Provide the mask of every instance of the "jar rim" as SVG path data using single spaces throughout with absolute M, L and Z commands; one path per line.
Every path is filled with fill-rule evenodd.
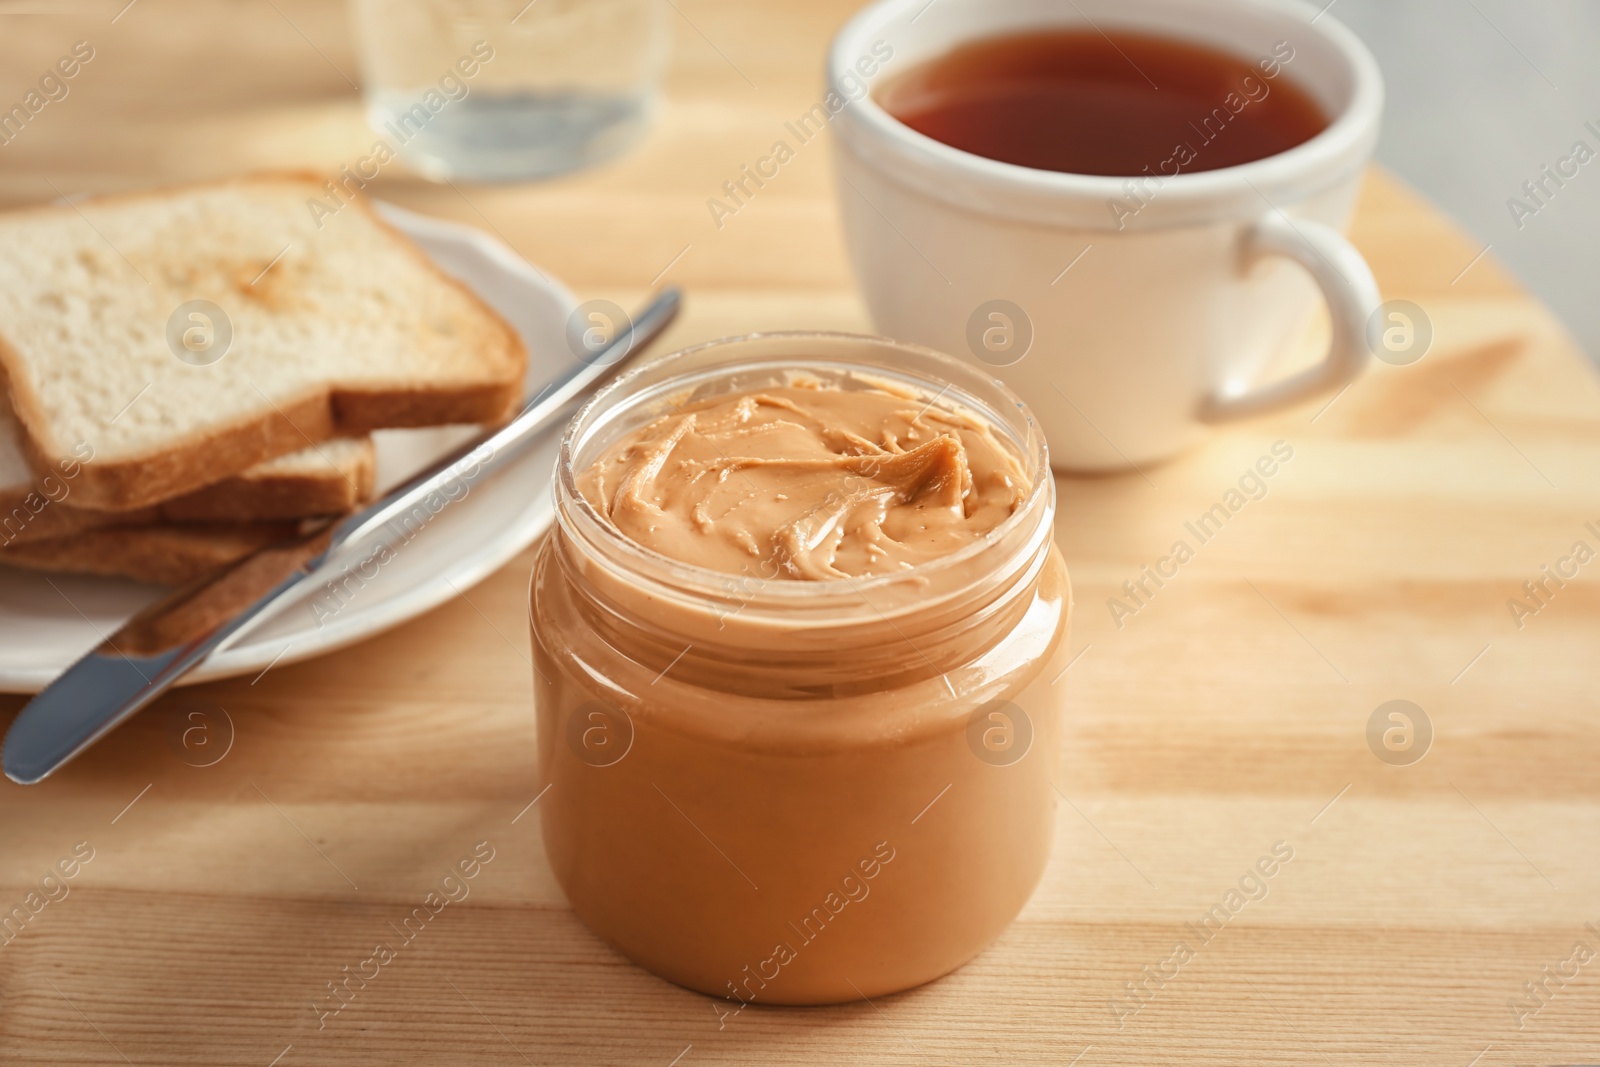
M 859 605 L 872 592 L 936 578 L 957 569 L 1007 539 L 1052 499 L 1054 486 L 1044 435 L 1026 404 L 1000 380 L 946 354 L 927 347 L 878 335 L 840 331 L 760 331 L 710 340 L 655 357 L 609 382 L 583 405 L 563 433 L 554 475 L 558 525 L 568 526 L 566 504 L 582 518 L 588 533 L 600 536 L 607 550 L 620 554 L 629 570 L 649 576 L 681 591 L 717 594 L 735 582 L 747 584 L 742 601 L 771 598 L 773 607 L 816 606 L 837 600 Z M 1031 483 L 1027 493 L 1013 512 L 982 537 L 951 553 L 896 573 L 809 581 L 731 574 L 673 558 L 632 540 L 586 498 L 577 485 L 576 451 L 587 441 L 597 417 L 640 396 L 643 402 L 694 376 L 694 368 L 650 382 L 647 392 L 639 390 L 638 382 L 710 350 L 777 342 L 814 342 L 827 345 L 858 344 L 877 346 L 916 356 L 943 370 L 950 379 L 944 389 L 961 388 L 961 404 L 974 406 L 1011 440 L 1029 470 Z M 862 370 L 885 370 L 925 388 L 941 384 L 922 373 L 906 372 L 861 360 Z M 1002 407 L 974 393 L 974 388 L 990 392 Z M 830 360 L 819 353 L 818 363 L 857 361 L 849 359 Z M 1040 524 L 1049 536 L 1049 519 Z

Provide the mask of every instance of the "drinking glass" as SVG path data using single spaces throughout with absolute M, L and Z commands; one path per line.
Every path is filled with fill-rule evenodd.
M 614 157 L 637 141 L 648 125 L 670 41 L 663 0 L 352 0 L 369 122 L 395 156 L 429 177 L 505 181 L 541 178 L 581 168 Z

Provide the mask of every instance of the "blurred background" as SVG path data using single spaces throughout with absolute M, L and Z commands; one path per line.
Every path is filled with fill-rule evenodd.
M 1327 11 L 1357 32 L 1377 56 L 1388 84 L 1389 104 L 1378 160 L 1454 216 L 1560 316 L 1592 360 L 1600 356 L 1600 303 L 1595 293 L 1600 257 L 1600 161 L 1584 167 L 1530 216 L 1522 215 L 1520 228 L 1507 202 L 1514 196 L 1530 204 L 1522 184 L 1542 177 L 1542 168 L 1569 154 L 1578 139 L 1600 151 L 1600 136 L 1583 127 L 1590 120 L 1600 129 L 1600 66 L 1594 58 L 1600 42 L 1600 5 L 1582 0 L 1335 0 Z
M 16 101 L 56 57 L 49 49 L 85 37 L 97 48 L 95 60 L 26 136 L 0 148 L 0 202 L 12 206 L 70 193 L 146 186 L 176 167 L 199 178 L 276 165 L 333 169 L 356 158 L 371 140 L 358 102 L 361 67 L 346 3 L 323 0 L 0 0 L 0 100 Z M 1591 296 L 1600 258 L 1600 160 L 1584 168 L 1519 224 L 1507 203 L 1583 138 L 1600 151 L 1600 136 L 1584 129 L 1591 119 L 1600 130 L 1600 6 L 1592 0 L 1330 0 L 1325 11 L 1353 28 L 1376 53 L 1387 79 L 1389 104 L 1378 160 L 1458 220 L 1497 260 L 1554 309 L 1592 359 L 1600 353 L 1600 303 Z M 547 264 L 581 290 L 598 265 L 584 260 L 582 226 L 618 224 L 637 210 L 673 219 L 683 235 L 642 256 L 653 264 L 636 280 L 642 292 L 661 265 L 686 252 L 675 280 L 694 282 L 697 261 L 749 254 L 754 231 L 793 225 L 791 192 L 828 182 L 825 153 L 811 153 L 792 167 L 789 188 L 769 193 L 735 226 L 707 241 L 704 198 L 750 157 L 717 158 L 704 152 L 715 124 L 737 114 L 758 154 L 788 111 L 810 105 L 822 82 L 822 48 L 843 17 L 836 5 L 817 5 L 773 39 L 769 20 L 740 0 L 671 0 L 666 16 L 674 70 L 716 79 L 727 110 L 719 117 L 674 102 L 669 72 L 665 107 L 643 142 L 614 162 L 524 189 L 541 215 L 537 228 L 498 215 L 494 187 L 463 185 L 439 197 L 398 166 L 379 179 L 382 195 L 497 231 L 529 259 Z M 622 203 L 579 224 L 568 197 L 609 195 L 616 175 L 636 167 L 662 176 L 658 203 Z M 85 137 L 92 135 L 94 166 L 86 167 Z

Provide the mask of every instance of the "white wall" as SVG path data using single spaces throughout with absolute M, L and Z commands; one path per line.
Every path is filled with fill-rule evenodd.
M 1328 13 L 1356 31 L 1376 53 L 1389 85 L 1389 106 L 1379 159 L 1439 203 L 1481 240 L 1561 316 L 1592 357 L 1600 356 L 1600 135 L 1584 128 L 1588 120 L 1600 131 L 1600 5 L 1591 0 L 1335 0 Z M 1598 155 L 1518 229 L 1505 202 L 1514 195 L 1527 200 L 1520 187 L 1569 152 L 1580 138 Z

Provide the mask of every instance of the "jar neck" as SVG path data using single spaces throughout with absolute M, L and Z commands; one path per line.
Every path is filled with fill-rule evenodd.
M 970 665 L 1012 631 L 1033 600 L 1051 541 L 1052 488 L 1034 498 L 1035 513 L 955 568 L 930 577 L 912 573 L 895 578 L 826 583 L 831 589 L 811 588 L 815 583 L 700 573 L 693 582 L 674 582 L 635 566 L 581 533 L 581 523 L 560 501 L 549 561 L 561 571 L 582 624 L 619 654 L 653 673 L 669 670 L 676 681 L 712 690 L 786 698 L 830 697 L 902 687 Z

